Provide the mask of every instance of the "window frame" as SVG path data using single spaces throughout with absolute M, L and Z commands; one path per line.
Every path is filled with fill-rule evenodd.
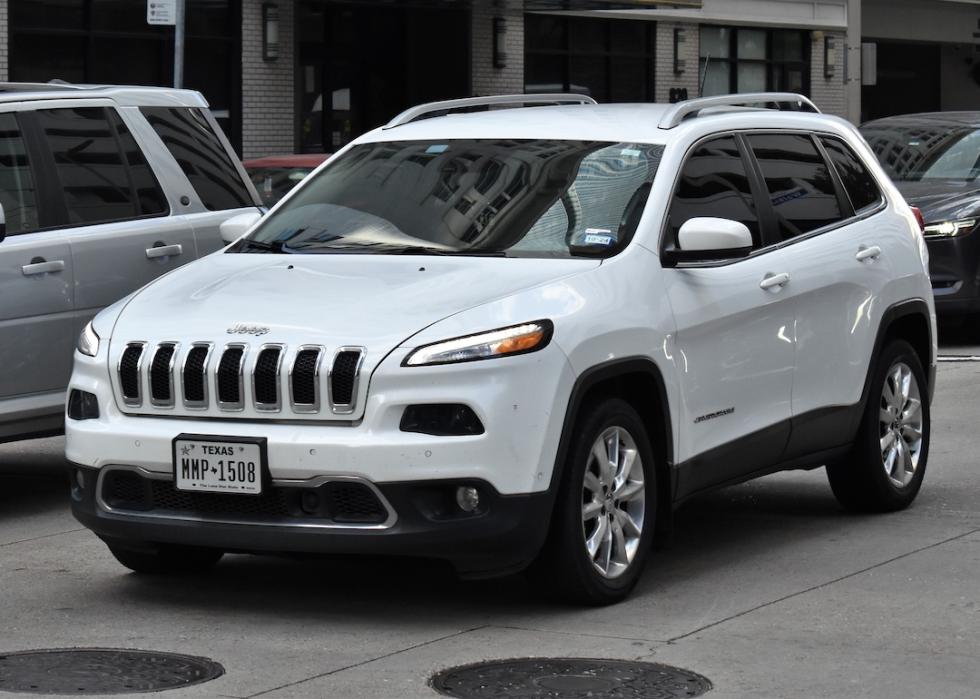
M 726 266 L 762 256 L 811 239 L 850 224 L 868 219 L 884 211 L 888 203 L 882 192 L 880 184 L 863 158 L 857 157 L 872 176 L 881 196 L 876 205 L 855 212 L 836 168 L 820 142 L 819 137 L 829 136 L 848 144 L 839 134 L 826 131 L 770 128 L 753 128 L 720 131 L 700 137 L 690 144 L 685 150 L 681 164 L 675 172 L 664 217 L 662 221 L 657 249 L 664 268 L 702 268 Z M 722 136 L 733 136 L 738 144 L 743 157 L 750 159 L 752 168 L 747 173 L 756 204 L 759 208 L 760 234 L 765 244 L 745 254 L 718 259 L 692 260 L 678 260 L 670 265 L 664 262 L 665 253 L 668 257 L 672 251 L 668 246 L 670 213 L 674 195 L 684 168 L 695 149 L 706 142 Z M 809 136 L 814 142 L 828 166 L 839 198 L 843 193 L 842 211 L 849 211 L 851 215 L 842 217 L 839 221 L 784 240 L 778 233 L 778 222 L 775 217 L 760 166 L 746 139 L 747 136 L 764 133 L 791 134 Z
M 29 159 L 33 155 L 36 169 L 43 179 L 37 187 L 39 206 L 45 206 L 45 220 L 50 221 L 49 225 L 43 225 L 36 230 L 62 230 L 169 217 L 172 212 L 169 198 L 143 146 L 114 106 L 81 101 L 77 104 L 59 101 L 56 105 L 42 102 L 32 105 L 27 109 L 15 112 L 25 138 Z M 139 197 L 134 185 L 130 164 L 115 128 L 114 121 L 124 125 L 145 159 L 150 173 L 162 196 L 165 208 L 162 212 L 98 221 L 72 222 L 53 150 L 48 142 L 37 113 L 42 110 L 51 111 L 58 109 L 84 109 L 101 109 L 106 115 L 106 121 L 110 126 L 119 156 L 126 170 L 128 186 L 135 206 L 139 207 Z M 109 117 L 110 112 L 115 115 L 115 120 Z

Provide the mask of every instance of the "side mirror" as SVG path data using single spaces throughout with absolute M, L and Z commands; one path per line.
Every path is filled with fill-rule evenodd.
M 226 244 L 231 244 L 241 237 L 261 218 L 261 214 L 257 212 L 248 212 L 231 217 L 220 224 L 219 229 L 221 239 Z
M 5 215 L 2 204 L 0 204 L 0 243 L 4 240 L 6 236 L 6 226 Z
M 753 244 L 752 236 L 747 226 L 739 222 L 727 219 L 708 217 L 699 217 L 687 220 L 681 227 L 678 233 L 679 249 L 664 251 L 664 262 L 670 266 L 685 261 L 702 261 L 721 260 L 746 256 L 751 252 Z

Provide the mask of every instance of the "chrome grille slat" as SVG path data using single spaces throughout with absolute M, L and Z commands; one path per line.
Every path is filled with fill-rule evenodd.
M 283 413 L 313 418 L 355 414 L 358 402 L 360 375 L 367 351 L 362 346 L 342 346 L 330 351 L 322 345 L 301 345 L 292 350 L 283 343 L 268 343 L 257 346 L 242 342 L 233 342 L 221 345 L 206 341 L 189 342 L 137 340 L 125 343 L 117 361 L 118 394 L 124 407 L 151 413 L 156 409 L 170 410 L 179 405 L 184 409 L 212 414 L 232 412 Z

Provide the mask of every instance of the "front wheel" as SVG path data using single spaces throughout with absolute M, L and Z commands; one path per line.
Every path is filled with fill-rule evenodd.
M 566 461 L 548 541 L 531 571 L 534 578 L 547 594 L 575 602 L 599 605 L 616 602 L 626 597 L 635 585 L 642 571 L 651 545 L 656 517 L 657 485 L 653 453 L 644 424 L 631 404 L 619 399 L 605 399 L 578 419 L 574 438 Z
M 854 448 L 848 458 L 827 467 L 828 478 L 835 496 L 845 508 L 860 511 L 893 511 L 902 509 L 911 504 L 920 489 L 927 463 L 930 431 L 930 411 L 925 374 L 920 361 L 911 345 L 901 340 L 894 340 L 885 346 L 875 367 L 870 393 Z

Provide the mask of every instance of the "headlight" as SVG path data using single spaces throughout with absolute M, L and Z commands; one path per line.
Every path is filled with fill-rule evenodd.
M 94 330 L 91 320 L 84 328 L 79 337 L 77 344 L 78 351 L 87 356 L 94 357 L 98 354 L 100 338 Z
M 931 237 L 953 237 L 969 231 L 976 225 L 977 219 L 963 219 L 954 221 L 945 221 L 933 224 L 926 225 L 924 229 L 924 235 Z
M 418 348 L 404 360 L 403 366 L 416 366 L 444 364 L 479 360 L 526 353 L 536 351 L 547 346 L 553 333 L 553 324 L 548 320 L 541 320 L 443 341 Z

